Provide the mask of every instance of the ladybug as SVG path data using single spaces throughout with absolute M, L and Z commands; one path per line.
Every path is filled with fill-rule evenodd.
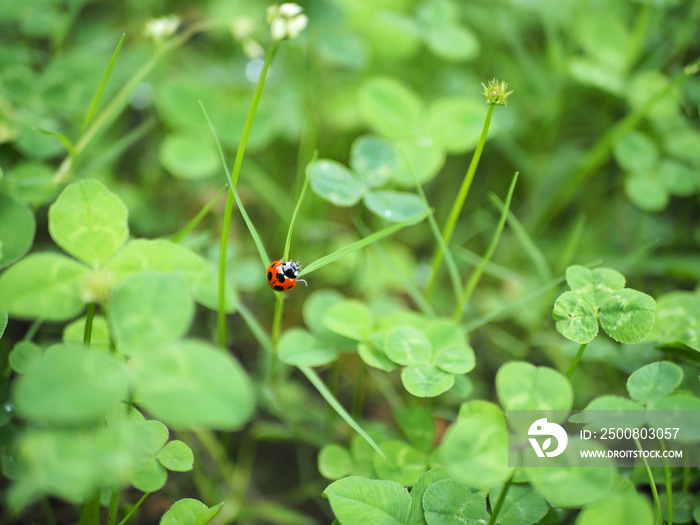
M 298 281 L 307 285 L 306 280 L 296 278 L 301 267 L 299 263 L 292 261 L 285 261 L 281 259 L 272 262 L 267 269 L 267 282 L 273 290 L 281 292 L 288 291 L 294 289 Z

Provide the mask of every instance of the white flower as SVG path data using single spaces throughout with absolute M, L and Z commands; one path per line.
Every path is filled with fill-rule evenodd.
M 146 24 L 144 31 L 144 33 L 152 38 L 156 41 L 161 41 L 175 33 L 180 23 L 179 18 L 175 15 L 170 15 L 168 16 L 149 20 Z
M 272 40 L 279 41 L 287 38 L 289 39 L 295 39 L 308 24 L 308 17 L 304 15 L 302 7 L 294 3 L 286 3 L 279 5 L 272 5 L 267 8 L 267 20 L 270 25 Z
M 263 48 L 253 37 L 255 26 L 254 22 L 250 18 L 244 17 L 236 17 L 230 24 L 230 28 L 233 36 L 237 41 L 241 43 L 244 52 L 252 59 L 258 59 L 264 57 L 265 52 Z

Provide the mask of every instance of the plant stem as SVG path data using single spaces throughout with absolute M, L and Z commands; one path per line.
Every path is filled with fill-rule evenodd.
M 460 275 L 449 248 L 443 239 L 432 209 L 425 193 L 408 160 L 402 148 L 398 146 L 399 150 L 408 169 L 413 178 L 417 191 L 426 208 L 429 212 L 427 217 L 430 229 L 440 249 L 443 253 L 445 257 L 456 300 L 459 300 L 461 290 L 463 286 Z M 424 303 L 429 303 L 421 295 L 420 300 Z
M 124 525 L 138 509 L 143 502 L 150 494 L 151 493 L 144 493 L 143 495 L 135 505 L 130 510 L 124 518 L 120 521 L 118 525 Z
M 309 173 L 312 166 L 315 162 L 318 156 L 318 152 L 315 151 L 312 159 L 307 166 L 303 183 L 302 188 L 293 213 L 290 222 L 283 252 L 283 259 L 288 260 L 291 244 L 291 239 L 295 222 L 309 184 Z
M 453 233 L 462 210 L 471 185 L 485 144 L 493 112 L 494 106 L 490 103 L 480 138 L 459 192 L 454 202 L 446 223 L 443 229 L 442 236 L 445 245 L 449 245 Z M 430 298 L 434 289 L 443 254 L 442 246 L 439 244 L 433 258 L 431 280 L 426 290 L 426 297 Z
M 365 385 L 366 371 L 364 363 L 361 363 L 358 370 L 357 378 L 355 382 L 352 409 L 351 413 L 353 418 L 357 420 L 361 419 L 363 412 L 366 392 Z
M 108 518 L 107 525 L 115 525 L 117 517 L 119 508 L 120 492 L 120 488 L 117 484 L 113 489 L 110 501 L 108 513 Z
M 41 326 L 44 321 L 44 318 L 39 318 L 32 322 L 32 323 L 22 339 L 24 341 L 32 341 L 38 330 Z
M 514 476 L 515 472 L 514 470 L 509 477 L 505 482 L 502 488 L 497 501 L 494 507 L 493 507 L 491 515 L 487 525 L 495 525 L 497 517 L 500 511 Z
M 186 235 L 200 223 L 209 212 L 229 185 L 227 184 L 222 187 L 208 203 L 184 226 L 173 235 L 170 240 L 174 243 L 178 243 L 182 241 Z
M 688 65 L 678 74 L 660 91 L 651 97 L 642 105 L 631 112 L 608 131 L 593 147 L 582 161 L 578 163 L 577 167 L 564 185 L 546 198 L 538 206 L 538 213 L 533 221 L 535 229 L 547 224 L 552 224 L 554 219 L 576 195 L 582 191 L 582 186 L 589 179 L 595 175 L 608 159 L 614 147 L 624 135 L 633 130 L 656 104 L 675 89 L 687 79 L 697 73 L 700 68 L 700 58 Z
M 100 501 L 100 495 L 99 490 L 90 498 L 84 502 L 79 523 L 81 525 L 99 525 Z
M 222 348 L 226 348 L 226 336 L 225 289 L 226 261 L 227 252 L 228 236 L 234 200 L 233 190 L 229 188 L 222 226 L 219 261 L 218 286 L 218 321 L 219 341 Z M 261 96 L 268 70 L 277 49 L 278 41 L 273 41 L 269 49 L 253 95 L 253 99 L 245 122 L 237 151 L 231 176 L 231 182 L 235 188 L 238 181 L 247 143 L 254 118 Z
M 316 372 L 312 368 L 305 366 L 296 367 L 303 373 L 325 400 L 347 424 L 359 434 L 380 454 L 382 458 L 386 459 L 386 456 L 381 449 L 375 442 L 359 425 L 337 400 L 328 389 Z
M 93 322 L 96 310 L 96 303 L 93 302 L 88 304 L 86 314 L 84 332 L 84 345 L 89 346 L 91 341 Z
M 56 525 L 56 521 L 55 516 L 48 497 L 44 497 L 42 503 L 44 508 L 46 521 L 47 525 Z
M 566 378 L 570 378 L 583 355 L 585 349 L 588 343 L 582 343 L 574 359 L 570 365 L 566 373 Z
M 667 525 L 673 525 L 673 489 L 672 485 L 670 469 L 668 465 L 668 460 L 666 457 L 664 460 L 664 474 L 665 484 L 667 499 Z M 667 451 L 664 440 L 660 439 L 659 441 L 663 452 Z
M 186 31 L 176 38 L 169 41 L 164 45 L 158 48 L 149 61 L 140 68 L 118 92 L 94 119 L 75 144 L 74 155 L 67 155 L 61 163 L 54 174 L 52 182 L 56 185 L 66 183 L 70 178 L 74 162 L 87 147 L 102 129 L 106 127 L 109 123 L 121 110 L 125 105 L 129 97 L 134 90 L 152 70 L 164 55 L 186 43 L 194 34 L 204 31 L 208 26 L 202 23 L 194 24 Z
M 226 322 L 225 299 L 225 291 L 226 281 L 225 283 L 228 236 L 230 223 L 234 202 L 233 191 L 229 189 L 227 196 L 221 235 L 220 244 L 218 282 L 218 305 L 217 312 L 219 339 L 220 347 L 226 349 Z
M 265 384 L 274 391 L 275 376 L 277 372 L 278 358 L 277 359 L 278 346 L 278 342 L 281 331 L 282 317 L 284 308 L 284 297 L 283 292 L 275 292 L 276 300 L 271 335 L 271 340 L 272 352 L 266 370 Z
M 646 458 L 642 455 L 642 460 L 649 480 L 653 498 L 655 511 L 655 525 L 663 525 L 662 511 L 659 497 L 656 485 L 648 462 Z M 635 443 L 639 451 L 643 450 L 638 439 L 634 438 Z
M 465 308 L 469 301 L 483 273 L 486 266 L 494 254 L 496 249 L 506 222 L 519 172 L 516 172 L 512 180 L 502 212 L 499 222 L 486 252 L 482 258 L 478 266 L 473 270 L 453 313 L 453 320 L 460 321 Z

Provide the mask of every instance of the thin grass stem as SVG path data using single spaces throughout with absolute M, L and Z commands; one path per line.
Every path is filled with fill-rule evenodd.
M 193 229 L 199 225 L 204 218 L 211 210 L 223 193 L 229 186 L 226 184 L 220 189 L 210 201 L 206 203 L 198 213 L 184 226 L 173 235 L 171 239 L 172 243 L 180 243 Z
M 124 518 L 120 521 L 118 525 L 124 525 L 133 515 L 138 509 L 141 505 L 150 494 L 151 493 L 144 493 L 142 497 L 139 500 L 129 511 Z
M 479 264 L 471 274 L 458 303 L 453 313 L 453 319 L 460 321 L 464 311 L 483 273 L 486 266 L 494 254 L 506 222 L 506 220 L 519 174 L 516 172 L 513 178 L 507 195 L 506 202 L 499 221 L 486 253 Z
M 96 303 L 92 302 L 88 304 L 87 309 L 85 320 L 84 335 L 84 339 L 83 341 L 86 346 L 89 346 L 91 341 L 93 324 L 94 319 L 96 310 Z
M 350 427 L 354 429 L 359 434 L 384 458 L 386 457 L 382 450 L 362 428 L 355 421 L 352 417 L 335 398 L 318 375 L 312 368 L 300 365 L 299 369 L 307 378 L 326 401 Z
M 575 357 L 571 363 L 566 373 L 566 378 L 570 378 L 572 375 L 583 355 L 586 347 L 588 343 L 582 343 Z
M 494 525 L 498 522 L 496 521 L 505 500 L 505 498 L 513 480 L 516 471 L 513 471 L 504 484 L 499 494 L 499 496 L 492 510 L 490 518 L 487 525 Z
M 655 515 L 655 525 L 663 525 L 662 510 L 657 488 L 647 458 L 642 455 L 641 458 L 649 481 L 654 503 Z M 633 438 L 637 448 L 639 451 L 643 450 L 638 438 Z
M 458 220 L 461 213 L 474 177 L 487 137 L 494 108 L 494 104 L 489 104 L 487 113 L 479 141 L 458 194 L 454 202 L 447 220 L 442 232 L 442 238 L 445 245 L 449 245 L 451 239 Z M 429 299 L 433 293 L 443 255 L 442 244 L 439 244 L 433 258 L 431 280 L 426 290 L 426 295 Z
M 255 115 L 262 93 L 269 68 L 277 49 L 278 42 L 274 40 L 269 49 L 254 92 L 253 97 L 243 128 L 240 142 L 237 150 L 231 175 L 229 179 L 230 189 L 228 195 L 222 225 L 220 248 L 218 280 L 218 323 L 219 341 L 222 348 L 226 346 L 225 284 L 227 256 L 228 235 L 233 207 L 233 200 L 239 201 L 234 193 L 237 185 L 246 148 Z M 213 129 L 211 122 L 207 116 L 210 127 Z M 222 151 L 219 143 L 219 150 Z

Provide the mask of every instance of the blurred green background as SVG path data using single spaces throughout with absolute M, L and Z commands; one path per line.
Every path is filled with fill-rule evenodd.
M 297 40 L 282 43 L 271 69 L 252 130 L 238 189 L 272 257 L 281 256 L 288 223 L 302 183 L 300 175 L 316 149 L 320 156 L 348 165 L 354 140 L 372 134 L 402 145 L 442 226 L 469 163 L 487 111 L 480 84 L 495 77 L 506 80 L 514 91 L 506 108 L 496 108 L 489 139 L 452 244 L 464 276 L 485 251 L 500 213 L 488 197 L 491 191 L 503 199 L 515 170 L 521 175 L 511 209 L 527 236 L 510 224 L 465 317 L 468 321 L 495 312 L 560 277 L 568 265 L 601 262 L 626 274 L 630 285 L 655 296 L 675 289 L 694 290 L 700 278 L 700 124 L 700 78 L 682 69 L 700 56 L 700 2 L 689 0 L 482 0 L 315 0 L 302 3 L 310 24 Z M 198 100 L 208 109 L 230 162 L 234 155 L 269 40 L 263 0 L 156 1 L 26 0 L 5 2 L 0 11 L 0 191 L 30 206 L 38 221 L 33 251 L 54 249 L 47 231 L 47 208 L 68 181 L 99 178 L 127 204 L 133 237 L 170 236 L 189 221 L 225 184 L 218 154 Z M 514 358 L 561 364 L 576 352 L 553 331 L 550 311 L 554 295 L 545 294 L 527 307 L 509 311 L 473 336 L 472 344 L 482 349 L 473 387 L 478 397 L 493 398 L 493 373 L 502 362 Z M 358 224 L 376 230 L 388 224 L 362 207 L 336 207 L 310 192 L 303 205 L 291 256 L 310 262 L 361 237 Z M 333 288 L 368 302 L 376 311 L 408 304 L 402 282 L 371 249 L 331 264 L 309 278 L 310 289 Z M 264 272 L 244 224 L 233 215 L 229 272 L 230 285 L 260 319 L 271 320 L 273 300 L 262 277 Z M 620 349 L 602 341 L 590 346 L 588 358 L 608 365 L 577 380 L 577 403 L 582 405 L 605 384 L 611 392 L 625 388 L 619 377 L 658 355 L 651 345 Z M 76 143 L 92 97 L 123 33 L 126 37 L 103 97 L 102 107 L 121 92 L 127 96 L 66 173 L 59 169 L 67 154 L 62 142 L 36 129 L 61 133 Z M 427 284 L 434 242 L 424 223 L 383 242 L 395 265 L 420 286 Z M 214 264 L 217 258 L 223 198 L 185 243 Z M 207 28 L 180 45 L 170 47 L 145 32 L 150 20 L 175 14 L 181 23 L 175 38 L 202 23 Z M 254 360 L 258 349 L 239 317 L 232 318 L 232 349 L 245 362 Z M 304 289 L 289 297 L 286 326 L 300 324 Z M 414 191 L 409 171 L 398 167 L 384 188 Z M 213 311 L 199 311 L 194 332 L 210 338 L 216 325 Z M 446 271 L 434 296 L 438 310 L 451 311 Z M 27 325 L 11 325 L 1 345 L 20 339 Z M 291 474 L 261 491 L 284 492 L 296 477 Z M 309 463 L 294 469 L 315 469 L 313 451 L 304 448 Z

